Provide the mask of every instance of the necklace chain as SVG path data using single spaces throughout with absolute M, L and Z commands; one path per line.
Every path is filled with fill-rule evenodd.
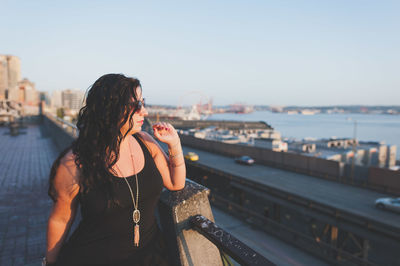
M 139 210 L 138 209 L 138 198 L 139 192 L 138 179 L 135 167 L 133 156 L 131 148 L 131 146 L 129 143 L 129 149 L 132 163 L 133 169 L 135 173 L 136 185 L 136 202 L 135 200 L 132 189 L 129 183 L 126 178 L 122 173 L 117 164 L 115 164 L 116 167 L 121 176 L 123 177 L 125 181 L 128 186 L 133 204 L 135 211 Z M 139 219 L 135 219 L 135 215 L 133 215 L 134 222 L 137 223 L 139 222 L 140 216 Z M 138 221 L 135 221 L 136 220 Z
M 124 179 L 126 183 L 128 186 L 131 196 L 133 204 L 134 210 L 132 214 L 132 218 L 135 225 L 134 226 L 134 246 L 137 247 L 139 246 L 139 234 L 140 236 L 139 230 L 140 212 L 138 209 L 139 197 L 138 199 L 139 193 L 138 179 L 137 175 L 134 162 L 133 154 L 131 149 L 131 145 L 132 144 L 128 143 L 131 158 L 133 169 L 134 173 L 135 171 L 136 185 L 136 201 L 135 201 L 132 189 L 127 179 L 122 173 L 118 166 L 115 164 L 116 168 Z

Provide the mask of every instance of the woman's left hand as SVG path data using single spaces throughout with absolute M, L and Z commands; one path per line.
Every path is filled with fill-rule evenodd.
M 154 124 L 153 125 L 154 136 L 160 141 L 165 143 L 170 146 L 176 145 L 176 144 L 180 142 L 180 140 L 177 132 L 173 126 L 169 123 L 163 122 L 159 122 Z

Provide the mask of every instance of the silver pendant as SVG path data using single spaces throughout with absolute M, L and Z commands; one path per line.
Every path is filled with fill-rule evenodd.
M 133 213 L 133 220 L 135 224 L 139 223 L 140 219 L 140 211 L 137 209 L 135 209 Z

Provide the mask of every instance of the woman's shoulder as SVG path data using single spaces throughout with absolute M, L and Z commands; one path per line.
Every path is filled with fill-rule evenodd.
M 141 131 L 136 134 L 141 138 L 144 142 L 151 143 L 156 143 L 155 139 L 148 133 L 144 131 Z
M 72 149 L 70 149 L 64 154 L 66 155 L 62 156 L 60 163 L 63 164 L 70 165 L 75 164 L 75 156 L 72 151 Z
M 146 146 L 154 158 L 159 152 L 161 152 L 161 148 L 156 140 L 148 133 L 144 131 L 140 131 L 140 132 L 136 133 Z
M 61 158 L 60 162 L 59 167 L 58 167 L 55 179 L 55 183 L 61 186 L 62 187 L 66 186 L 77 185 L 79 182 L 78 177 L 79 179 L 79 171 L 75 161 L 76 156 L 73 153 L 71 149 L 66 152 L 66 154 Z

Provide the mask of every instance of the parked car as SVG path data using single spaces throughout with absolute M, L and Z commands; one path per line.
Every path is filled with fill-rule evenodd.
M 188 152 L 184 157 L 184 158 L 189 160 L 192 161 L 197 161 L 199 160 L 199 156 L 194 152 Z
M 400 198 L 380 198 L 375 201 L 375 206 L 380 209 L 390 210 L 392 211 L 396 211 L 400 213 Z
M 243 156 L 235 158 L 235 162 L 240 164 L 253 165 L 254 163 L 254 159 L 250 158 L 252 157 L 246 156 Z

